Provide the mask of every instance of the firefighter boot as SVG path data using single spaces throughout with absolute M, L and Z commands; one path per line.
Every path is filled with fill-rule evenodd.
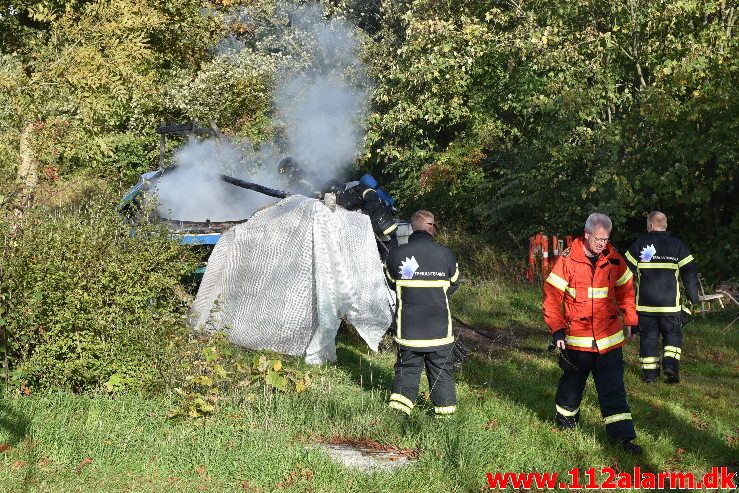
M 650 369 L 648 370 L 643 370 L 643 382 L 650 384 L 656 384 L 660 375 L 660 369 Z
M 671 367 L 667 367 L 663 370 L 665 375 L 668 383 L 672 384 L 676 384 L 680 382 L 679 369 Z
M 632 442 L 633 439 L 622 439 L 619 443 L 622 449 L 629 454 L 634 455 L 642 455 L 643 451 L 642 447 Z

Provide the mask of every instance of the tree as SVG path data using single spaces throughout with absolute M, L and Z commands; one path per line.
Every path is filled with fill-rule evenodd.
M 99 0 L 74 2 L 22 2 L 5 11 L 0 21 L 0 31 L 8 42 L 2 45 L 4 63 L 0 71 L 0 89 L 8 106 L 1 113 L 6 116 L 0 125 L 6 139 L 17 142 L 27 141 L 38 164 L 64 171 L 99 167 L 111 152 L 111 140 L 116 133 L 122 133 L 144 122 L 148 128 L 163 115 L 156 101 L 173 75 L 185 71 L 194 74 L 209 56 L 208 48 L 219 34 L 220 25 L 216 15 L 201 13 L 204 5 L 197 1 L 173 1 L 148 4 L 126 0 Z
M 736 8 L 721 1 L 664 0 L 657 2 L 589 2 L 570 0 L 556 3 L 540 1 L 500 4 L 493 2 L 404 2 L 385 6 L 383 24 L 374 47 L 377 86 L 367 161 L 396 182 L 394 190 L 406 204 L 434 203 L 437 208 L 472 224 L 486 224 L 490 230 L 527 235 L 541 228 L 562 234 L 579 232 L 584 217 L 596 210 L 608 213 L 615 219 L 617 239 L 625 243 L 643 228 L 643 217 L 652 209 L 661 208 L 706 261 L 736 255 L 726 242 L 739 239 L 736 216 L 737 123 L 739 114 L 737 68 L 737 42 L 733 27 Z

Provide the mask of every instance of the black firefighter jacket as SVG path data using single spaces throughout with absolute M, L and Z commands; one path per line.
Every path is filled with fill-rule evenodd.
M 694 304 L 699 303 L 697 284 L 697 266 L 688 248 L 683 242 L 666 231 L 652 231 L 633 242 L 625 256 L 628 264 L 637 279 L 637 288 L 636 307 L 638 315 L 678 315 L 681 310 L 679 278 L 683 281 L 688 299 Z
M 395 340 L 400 347 L 414 350 L 435 349 L 452 344 L 454 340 L 448 299 L 458 286 L 459 271 L 455 255 L 447 248 L 433 242 L 433 237 L 425 231 L 415 231 L 410 236 L 407 244 L 397 246 L 391 250 L 385 264 L 385 272 L 390 286 L 395 288 L 397 297 L 396 312 L 396 329 Z

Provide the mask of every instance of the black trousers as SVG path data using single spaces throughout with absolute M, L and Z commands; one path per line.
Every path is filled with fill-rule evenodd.
M 639 314 L 640 360 L 645 379 L 653 378 L 659 376 L 660 362 L 659 340 L 661 334 L 663 347 L 662 362 L 662 368 L 678 370 L 681 356 L 682 340 L 682 324 L 679 315 L 652 316 Z
M 425 368 L 431 395 L 431 399 L 435 406 L 435 414 L 453 414 L 456 410 L 456 392 L 454 379 L 450 371 L 452 367 L 452 345 L 430 350 L 412 350 L 399 347 L 392 392 L 389 403 L 390 406 L 409 414 L 414 406 L 418 395 L 421 372 Z
M 573 428 L 578 422 L 580 414 L 579 409 L 588 376 L 592 373 L 598 395 L 601 412 L 606 424 L 606 433 L 613 439 L 631 439 L 636 437 L 631 414 L 626 398 L 624 382 L 624 369 L 622 348 L 618 348 L 603 354 L 572 350 L 566 350 L 566 360 L 561 354 L 559 363 L 564 372 L 559 382 L 555 399 L 556 409 L 556 420 L 562 427 Z
M 376 237 L 376 241 L 380 257 L 384 264 L 390 251 L 394 248 L 398 246 L 397 233 L 398 232 L 394 231 L 389 235 L 389 239 L 382 239 L 382 237 Z

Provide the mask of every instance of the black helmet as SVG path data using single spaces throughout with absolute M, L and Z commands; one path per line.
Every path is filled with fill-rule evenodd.
M 297 171 L 300 171 L 300 168 L 296 160 L 289 156 L 284 158 L 279 162 L 278 167 L 278 173 L 290 175 Z
M 346 187 L 345 184 L 335 179 L 332 179 L 323 186 L 324 193 L 333 193 L 337 195 L 337 196 L 344 191 Z

